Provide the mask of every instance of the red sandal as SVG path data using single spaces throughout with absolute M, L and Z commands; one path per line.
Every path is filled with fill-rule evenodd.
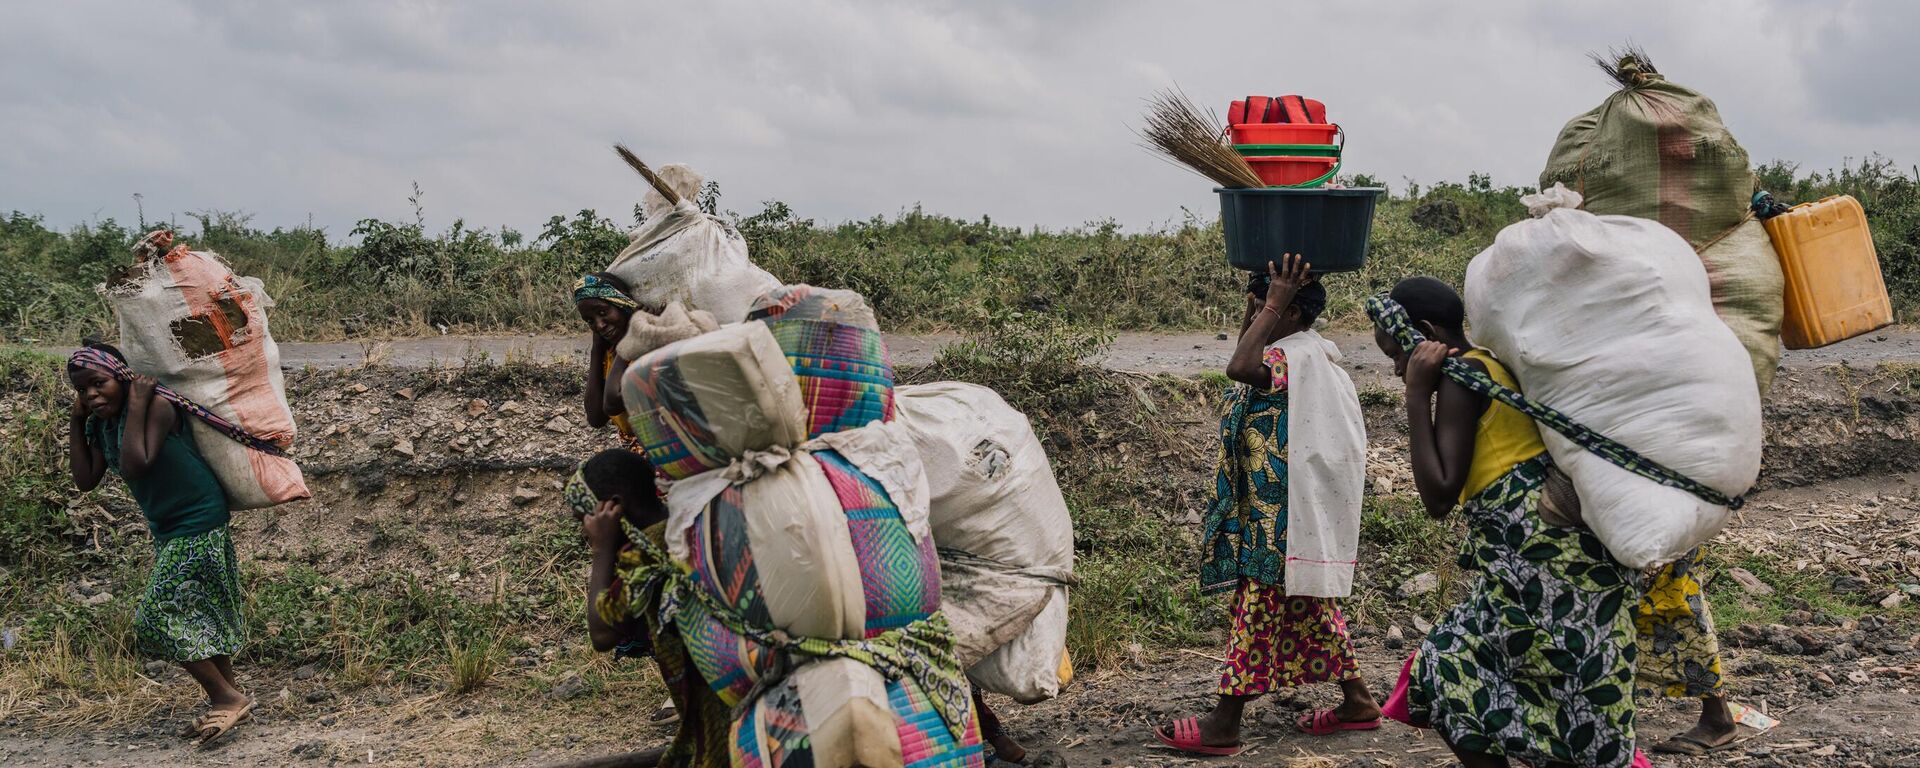
M 1302 731 L 1313 736 L 1325 736 L 1344 731 L 1355 731 L 1374 730 L 1381 727 L 1381 720 L 1377 718 L 1368 721 L 1350 722 L 1340 720 L 1331 709 L 1315 711 L 1301 717 L 1296 723 Z
M 1173 722 L 1173 731 L 1171 736 L 1158 726 L 1154 730 L 1154 734 L 1158 740 L 1168 747 L 1185 753 L 1204 756 L 1236 756 L 1244 750 L 1244 745 L 1238 744 L 1230 746 L 1210 746 L 1203 743 L 1200 728 L 1194 716 Z

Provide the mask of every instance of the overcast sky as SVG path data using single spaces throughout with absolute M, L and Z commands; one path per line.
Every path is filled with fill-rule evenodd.
M 1062 228 L 1109 217 L 1133 229 L 1180 218 L 1183 205 L 1211 218 L 1218 211 L 1208 183 L 1148 155 L 1133 136 L 1144 95 L 1172 83 L 1219 112 L 1238 95 L 1298 93 L 1321 99 L 1349 135 L 1347 171 L 1430 183 L 1488 171 L 1498 184 L 1532 184 L 1560 126 L 1610 91 L 1585 54 L 1630 40 L 1644 46 L 1668 77 L 1709 94 L 1756 162 L 1782 158 L 1818 170 L 1876 151 L 1908 167 L 1920 159 L 1920 2 L 1874 2 L 1236 2 L 677 2 L 97 2 L 8 2 L 0 32 L 0 207 L 40 214 L 56 227 L 107 217 L 135 220 L 133 193 L 141 193 L 149 220 L 207 209 L 250 211 L 259 227 L 313 222 L 342 237 L 358 218 L 408 219 L 410 183 L 421 184 L 428 223 L 534 229 L 550 215 L 591 207 L 624 222 L 643 184 L 608 149 L 623 140 L 652 163 L 687 162 L 722 185 L 724 207 L 750 213 L 772 198 L 823 222 L 896 213 L 917 203 L 932 212 Z

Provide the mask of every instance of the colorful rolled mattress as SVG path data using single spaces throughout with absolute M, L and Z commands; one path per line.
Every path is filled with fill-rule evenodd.
M 876 330 L 845 324 L 803 320 L 779 320 L 766 323 L 786 357 L 799 384 L 800 396 L 807 413 L 807 437 L 862 427 L 876 421 L 887 422 L 894 418 L 894 372 L 882 335 Z

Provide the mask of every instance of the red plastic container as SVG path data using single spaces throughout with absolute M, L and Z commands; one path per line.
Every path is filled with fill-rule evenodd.
M 1240 145 L 1269 144 L 1309 144 L 1326 145 L 1335 144 L 1339 128 L 1334 124 L 1292 123 L 1248 123 L 1229 125 L 1231 144 Z
M 1266 185 L 1274 187 L 1284 187 L 1308 185 L 1317 185 L 1328 180 L 1338 165 L 1339 157 L 1249 156 L 1244 158 Z

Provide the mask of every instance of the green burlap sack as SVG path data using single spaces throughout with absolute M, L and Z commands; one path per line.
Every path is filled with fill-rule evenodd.
M 1784 311 L 1784 276 L 1770 239 L 1762 223 L 1756 219 L 1749 219 L 1737 226 L 1723 238 L 1708 245 L 1700 254 L 1708 273 L 1714 307 L 1721 320 L 1733 331 L 1752 358 L 1757 383 L 1763 396 L 1770 388 L 1781 352 L 1779 335 Z
M 1539 179 L 1542 190 L 1561 182 L 1584 197 L 1583 210 L 1602 215 L 1623 215 L 1659 221 L 1682 236 L 1700 252 L 1710 278 L 1716 311 L 1750 351 L 1761 392 L 1768 390 L 1779 356 L 1778 337 L 1783 310 L 1784 282 L 1776 256 L 1761 224 L 1747 220 L 1747 208 L 1755 185 L 1747 154 L 1726 128 L 1711 98 L 1664 79 L 1643 54 L 1635 51 L 1601 65 L 1622 86 L 1597 107 L 1570 120 L 1560 132 Z

